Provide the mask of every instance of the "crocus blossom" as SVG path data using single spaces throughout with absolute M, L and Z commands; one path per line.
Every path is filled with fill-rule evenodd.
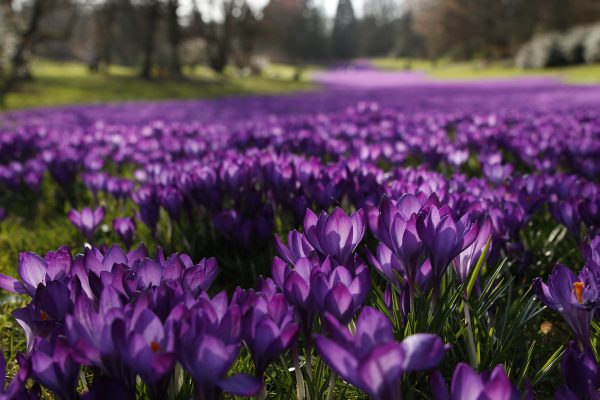
M 67 214 L 70 221 L 76 228 L 82 232 L 88 242 L 92 242 L 95 232 L 104 219 L 105 211 L 103 207 L 99 207 L 94 210 L 86 207 L 80 211 L 73 209 Z
M 566 266 L 557 264 L 548 278 L 548 284 L 544 283 L 540 278 L 536 278 L 533 283 L 533 287 L 536 294 L 548 307 L 560 313 L 570 326 L 579 342 L 586 347 L 590 345 L 590 328 L 594 311 L 589 309 L 585 304 L 589 301 L 595 301 L 598 295 L 595 282 L 591 280 L 592 276 L 589 272 L 585 270 L 577 276 Z
M 436 369 L 432 374 L 430 382 L 432 392 L 436 400 L 485 400 L 489 399 L 506 400 L 533 399 L 532 394 L 528 391 L 522 395 L 511 382 L 506 374 L 503 365 L 498 365 L 490 372 L 479 374 L 475 371 L 467 364 L 463 363 L 459 363 L 455 368 L 449 392 L 440 371 Z
M 395 341 L 389 320 L 381 312 L 369 307 L 365 307 L 359 316 L 356 325 L 356 330 L 353 334 L 345 327 L 339 324 L 336 319 L 330 316 L 326 316 L 327 327 L 332 337 L 316 335 L 314 339 L 316 349 L 330 367 L 345 380 L 366 392 L 371 398 L 384 400 L 401 398 L 401 392 L 399 386 L 402 375 L 412 371 L 433 369 L 441 362 L 447 348 L 438 336 L 429 334 L 417 334 L 409 336 L 401 342 Z

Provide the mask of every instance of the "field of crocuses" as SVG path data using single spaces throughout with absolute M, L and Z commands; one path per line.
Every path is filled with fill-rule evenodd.
M 548 79 L 466 83 L 444 83 L 358 71 L 320 74 L 327 90 L 275 97 L 239 97 L 220 100 L 83 106 L 14 112 L 0 117 L 0 204 L 4 221 L 0 223 L 0 247 L 9 265 L 1 265 L 2 351 L 0 399 L 214 399 L 253 396 L 260 399 L 438 399 L 443 400 L 600 399 L 600 385 L 600 86 L 566 86 Z

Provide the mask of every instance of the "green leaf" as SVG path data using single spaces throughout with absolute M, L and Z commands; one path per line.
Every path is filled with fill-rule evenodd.
M 477 263 L 471 274 L 467 287 L 467 300 L 470 295 L 471 291 L 472 291 L 478 276 L 488 252 L 491 242 L 491 236 L 487 242 L 480 257 L 479 258 Z

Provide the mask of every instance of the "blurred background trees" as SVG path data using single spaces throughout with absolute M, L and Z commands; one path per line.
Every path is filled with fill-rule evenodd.
M 486 61 L 514 58 L 519 66 L 532 68 L 600 61 L 600 1 L 595 0 L 126 0 L 0 0 L 0 99 L 20 81 L 31 78 L 29 63 L 32 57 L 86 62 L 91 73 L 107 73 L 111 65 L 122 65 L 136 68 L 144 79 L 170 78 L 181 79 L 187 69 L 203 64 L 222 74 L 231 65 L 240 73 L 257 74 L 266 62 L 284 62 L 296 65 L 299 71 L 308 64 L 334 63 L 359 57 L 447 58 L 462 60 L 480 59 Z

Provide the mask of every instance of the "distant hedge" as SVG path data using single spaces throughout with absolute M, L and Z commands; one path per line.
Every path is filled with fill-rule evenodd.
M 515 56 L 515 62 L 517 66 L 528 69 L 554 67 L 569 65 L 574 65 L 588 63 L 600 62 L 600 22 L 599 24 L 580 26 L 573 28 L 565 32 L 551 32 L 536 36 L 522 46 Z

